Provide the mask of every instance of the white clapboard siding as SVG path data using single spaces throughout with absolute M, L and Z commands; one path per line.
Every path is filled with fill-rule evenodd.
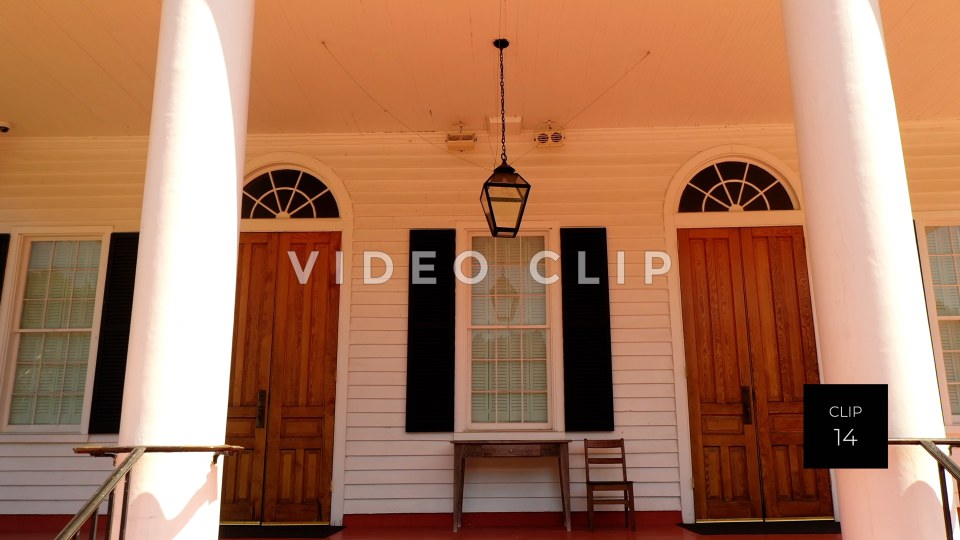
M 275 152 L 299 154 L 328 166 L 350 194 L 353 216 L 349 320 L 340 323 L 349 327 L 347 380 L 345 457 L 343 504 L 344 513 L 448 512 L 452 510 L 452 453 L 451 434 L 407 434 L 404 429 L 405 409 L 408 242 L 410 228 L 449 228 L 482 222 L 478 200 L 480 185 L 497 162 L 483 133 L 476 149 L 453 156 L 442 151 L 443 133 L 417 135 L 408 134 L 251 135 L 246 156 L 251 162 Z M 644 285 L 643 252 L 667 247 L 664 201 L 672 178 L 689 159 L 710 148 L 737 145 L 757 148 L 778 158 L 797 177 L 798 163 L 792 126 L 729 126 L 725 127 L 569 130 L 563 147 L 534 149 L 529 139 L 511 138 L 508 150 L 517 168 L 534 186 L 524 220 L 556 223 L 563 227 L 606 226 L 609 249 L 625 252 L 624 284 L 618 285 L 615 254 L 609 264 L 616 432 L 610 433 L 570 433 L 573 509 L 584 509 L 582 437 L 622 437 L 627 440 L 629 476 L 636 481 L 639 510 L 680 510 L 680 471 L 676 402 L 686 398 L 676 395 L 671 299 L 664 276 Z M 146 157 L 146 137 L 85 139 L 4 139 L 0 144 L 0 232 L 27 226 L 111 225 L 117 230 L 138 230 Z M 32 442 L 25 434 L 6 441 L 0 433 L 0 513 L 71 513 L 79 507 L 82 492 L 99 484 L 96 476 L 109 469 L 109 461 L 73 456 L 70 442 Z M 960 223 L 960 121 L 908 123 L 902 130 L 913 210 L 956 211 Z M 465 511 L 560 511 L 558 474 L 549 460 L 471 461 L 467 472 Z M 379 286 L 362 282 L 363 251 L 382 251 L 393 259 L 393 279 Z M 496 433 L 490 438 L 508 438 L 510 433 Z
M 0 514 L 73 514 L 82 506 L 103 482 L 113 468 L 112 458 L 96 458 L 85 455 L 77 455 L 71 449 L 77 446 L 95 444 L 107 445 L 117 443 L 115 437 L 57 436 L 29 436 L 25 434 L 0 434 Z

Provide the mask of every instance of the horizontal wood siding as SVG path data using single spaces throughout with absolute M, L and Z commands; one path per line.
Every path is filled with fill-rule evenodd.
M 480 224 L 479 188 L 495 163 L 492 148 L 483 137 L 475 150 L 453 156 L 411 134 L 251 136 L 246 156 L 251 160 L 273 152 L 295 152 L 330 166 L 349 191 L 354 215 L 351 305 L 349 323 L 348 377 L 344 513 L 448 512 L 452 510 L 452 447 L 450 434 L 404 433 L 408 243 L 410 228 L 450 228 L 466 222 Z M 666 249 L 663 207 L 668 184 L 683 164 L 703 150 L 723 145 L 746 145 L 771 153 L 797 173 L 795 140 L 791 125 L 594 131 L 569 130 L 564 147 L 532 149 L 532 141 L 511 140 L 508 149 L 516 167 L 534 185 L 524 221 L 550 221 L 564 227 L 606 227 L 608 240 L 614 389 L 615 431 L 595 436 L 626 438 L 629 476 L 637 482 L 637 507 L 642 510 L 680 510 L 680 480 L 670 303 L 666 278 L 657 276 L 651 286 L 643 283 L 643 251 Z M 112 225 L 119 230 L 137 230 L 146 152 L 146 138 L 129 139 L 37 140 L 9 139 L 0 143 L 0 232 L 22 225 Z M 41 453 L 21 443 L 6 443 L 0 433 L 0 513 L 74 511 L 86 490 L 99 483 L 96 473 L 106 469 L 98 459 L 71 456 L 70 444 L 52 444 Z M 960 222 L 960 122 L 909 124 L 902 131 L 914 210 L 956 210 Z M 560 511 L 559 488 L 551 463 L 502 460 L 493 463 L 471 462 L 466 473 L 465 511 Z M 362 283 L 363 251 L 385 251 L 394 262 L 393 280 L 376 286 Z M 582 443 L 573 442 L 571 455 L 573 510 L 584 510 Z M 617 285 L 615 251 L 625 252 L 625 284 Z M 443 146 L 442 134 L 426 134 L 435 145 Z
M 116 444 L 116 437 L 99 436 L 95 437 L 75 436 L 29 436 L 25 434 L 0 434 L 0 514 L 74 514 L 106 479 L 113 467 L 112 460 L 108 458 L 95 458 L 85 455 L 75 455 L 71 449 L 77 446 L 95 444 Z

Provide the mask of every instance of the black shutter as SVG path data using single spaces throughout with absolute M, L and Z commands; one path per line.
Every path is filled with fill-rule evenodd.
M 89 430 L 91 434 L 113 434 L 119 431 L 127 352 L 131 317 L 139 233 L 115 233 L 111 235 L 103 303 Z
M 5 275 L 5 270 L 8 253 L 10 238 L 10 234 L 0 234 L 0 299 L 2 299 L 3 283 Z
M 453 268 L 456 244 L 456 230 L 410 230 L 410 269 L 408 308 L 406 423 L 406 432 L 452 432 L 454 427 L 455 345 L 455 282 Z M 435 252 L 436 256 L 431 258 L 421 255 L 420 266 L 433 264 L 433 270 L 420 272 L 420 278 L 436 278 L 436 284 L 413 284 L 413 256 L 415 252 Z
M 564 378 L 565 410 L 565 430 L 570 431 L 612 431 L 614 426 L 612 376 L 612 360 L 606 232 L 604 228 L 562 228 L 560 232 L 562 277 Z M 577 283 L 580 275 L 590 278 L 598 278 L 597 284 Z M 584 271 L 578 269 L 579 252 L 585 252 Z

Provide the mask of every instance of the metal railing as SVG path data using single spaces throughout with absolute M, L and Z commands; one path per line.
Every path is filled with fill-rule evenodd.
M 937 447 L 945 445 L 951 449 L 960 446 L 960 439 L 954 438 L 930 439 L 919 439 L 902 438 L 900 439 L 888 439 L 888 445 L 918 445 L 925 449 L 938 463 L 943 513 L 947 540 L 954 540 L 951 513 L 951 500 L 949 500 L 946 474 L 949 473 L 956 481 L 960 482 L 960 466 L 947 454 Z
M 133 467 L 145 453 L 152 452 L 170 453 L 189 452 L 213 452 L 212 465 L 216 465 L 219 456 L 234 454 L 242 451 L 243 447 L 227 445 L 218 445 L 214 446 L 102 446 L 73 448 L 74 452 L 80 454 L 88 454 L 95 457 L 116 457 L 127 453 L 126 458 L 108 477 L 100 487 L 57 536 L 55 540 L 79 540 L 83 526 L 89 522 L 89 540 L 97 539 L 99 514 L 98 510 L 104 500 L 108 499 L 106 516 L 107 522 L 105 539 L 111 538 L 116 490 L 122 479 L 124 487 L 120 513 L 119 536 L 121 540 L 125 539 L 125 533 L 129 491 L 126 487 L 130 485 L 130 480 Z

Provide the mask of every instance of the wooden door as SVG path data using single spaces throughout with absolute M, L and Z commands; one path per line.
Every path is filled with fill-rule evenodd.
M 769 227 L 741 229 L 745 282 L 750 284 L 746 289 L 756 408 L 756 419 L 764 500 L 765 518 L 832 517 L 832 498 L 827 469 L 803 469 L 803 385 L 819 383 L 817 354 L 802 227 Z
M 244 446 L 247 450 L 239 456 L 225 459 L 221 518 L 225 521 L 284 522 L 328 522 L 330 513 L 339 287 L 336 283 L 336 253 L 340 248 L 340 233 L 253 233 L 241 235 L 232 373 L 226 443 Z M 289 253 L 293 252 L 302 275 L 298 274 Z M 309 262 L 314 252 L 316 257 L 312 267 Z
M 747 519 L 825 517 L 833 515 L 828 472 L 802 468 L 802 408 L 803 384 L 819 382 L 812 313 L 802 230 L 799 226 L 734 229 L 684 230 L 678 231 L 684 327 L 692 440 L 696 518 L 701 519 Z
M 749 392 L 752 385 L 746 329 L 747 322 L 739 232 L 735 229 L 683 230 L 678 231 L 684 329 L 693 457 L 695 505 L 697 519 L 755 518 L 762 515 L 756 428 L 749 410 Z

